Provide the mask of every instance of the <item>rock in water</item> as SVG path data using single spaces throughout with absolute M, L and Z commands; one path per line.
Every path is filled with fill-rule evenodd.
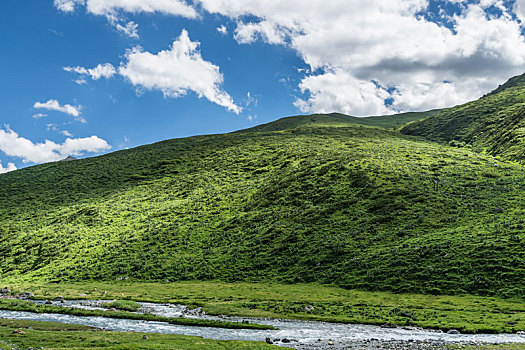
M 394 324 L 390 322 L 388 322 L 383 325 L 380 326 L 383 328 L 396 328 L 398 327 Z
M 59 296 L 57 297 L 52 301 L 58 302 L 65 303 L 66 300 L 65 299 L 63 296 Z
M 34 297 L 34 294 L 30 292 L 23 292 L 18 295 L 18 299 L 28 299 Z

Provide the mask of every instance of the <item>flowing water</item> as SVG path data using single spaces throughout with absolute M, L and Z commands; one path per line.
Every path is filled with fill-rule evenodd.
M 192 310 L 182 305 L 141 303 L 142 307 L 138 312 L 149 312 L 160 316 L 173 317 L 186 317 L 241 322 L 247 319 L 252 323 L 256 323 L 274 326 L 279 330 L 237 330 L 216 328 L 183 326 L 159 322 L 97 317 L 87 317 L 56 314 L 38 314 L 32 313 L 0 310 L 0 318 L 47 321 L 78 324 L 115 331 L 132 331 L 150 333 L 158 333 L 200 336 L 204 338 L 224 340 L 241 340 L 264 341 L 268 338 L 276 344 L 302 349 L 319 348 L 326 348 L 329 342 L 333 343 L 335 348 L 345 348 L 357 344 L 363 345 L 371 342 L 394 341 L 399 341 L 416 344 L 471 343 L 525 343 L 525 336 L 513 334 L 479 334 L 475 335 L 459 334 L 451 334 L 414 328 L 383 328 L 377 326 L 291 320 L 228 317 L 222 317 L 205 315 L 198 310 Z M 101 309 L 102 301 L 67 301 L 61 306 L 91 309 Z

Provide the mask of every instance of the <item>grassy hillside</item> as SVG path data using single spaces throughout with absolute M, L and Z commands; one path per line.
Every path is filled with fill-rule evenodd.
M 442 110 L 432 110 L 424 112 L 413 112 L 390 115 L 366 117 L 354 117 L 339 113 L 305 115 L 286 117 L 269 123 L 256 126 L 251 128 L 238 131 L 239 133 L 254 132 L 262 132 L 279 131 L 314 125 L 317 127 L 324 126 L 336 127 L 340 126 L 361 125 L 377 127 L 389 129 L 395 129 L 410 122 L 420 120 L 435 115 Z
M 114 280 L 120 277 L 142 280 L 193 280 L 309 282 L 314 281 L 352 288 L 433 293 L 472 293 L 486 295 L 516 296 L 524 293 L 525 264 L 524 207 L 525 172 L 521 166 L 495 161 L 490 157 L 459 149 L 426 142 L 383 129 L 323 121 L 284 130 L 236 133 L 172 140 L 89 159 L 40 165 L 0 176 L 0 275 L 4 280 Z
M 511 79 L 491 93 L 476 101 L 442 111 L 434 116 L 410 124 L 402 128 L 404 134 L 423 136 L 432 140 L 449 142 L 451 145 L 472 147 L 477 151 L 485 152 L 492 155 L 498 155 L 521 162 L 525 161 L 525 79 L 525 74 Z

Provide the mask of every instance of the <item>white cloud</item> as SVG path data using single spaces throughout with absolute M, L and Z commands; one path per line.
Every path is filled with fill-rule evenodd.
M 46 114 L 42 113 L 39 113 L 35 114 L 31 117 L 34 119 L 39 119 L 49 116 Z
M 109 23 L 119 31 L 132 38 L 138 38 L 138 25 L 132 21 L 122 24 L 125 20 L 121 14 L 132 13 L 130 14 L 145 13 L 157 13 L 165 15 L 179 16 L 187 18 L 194 18 L 198 17 L 198 13 L 193 6 L 189 5 L 183 0 L 54 0 L 54 4 L 57 9 L 64 12 L 73 12 L 78 4 L 86 7 L 88 13 L 104 16 L 108 19 Z
M 17 170 L 17 168 L 14 163 L 8 163 L 6 167 L 5 168 L 3 167 L 1 161 L 0 163 L 0 174 L 5 173 L 12 171 Z
M 227 30 L 226 26 L 222 25 L 221 26 L 217 28 L 217 32 L 218 32 L 223 35 L 226 35 L 227 34 Z
M 258 40 L 273 44 L 285 45 L 295 50 L 312 71 L 305 75 L 299 87 L 308 94 L 295 103 L 303 112 L 340 111 L 356 115 L 366 115 L 397 110 L 405 111 L 448 106 L 474 99 L 489 91 L 511 76 L 522 73 L 525 69 L 525 42 L 521 32 L 522 28 L 501 0 L 482 0 L 476 4 L 461 0 L 461 13 L 449 16 L 441 10 L 442 17 L 454 25 L 452 29 L 427 20 L 421 13 L 428 10 L 428 0 L 335 0 L 331 1 L 309 0 L 196 0 L 205 11 L 227 16 L 236 21 L 235 37 L 238 42 L 246 44 Z M 525 12 L 525 0 L 518 0 L 514 10 L 522 19 Z M 488 15 L 485 9 L 493 5 L 503 11 L 502 16 Z M 385 98 L 391 99 L 392 103 L 385 107 Z M 247 22 L 247 16 L 256 17 Z
M 70 12 L 74 11 L 77 5 L 85 5 L 89 13 L 97 15 L 101 15 L 114 14 L 119 11 L 133 13 L 158 13 L 194 18 L 198 16 L 197 11 L 183 0 L 54 0 L 54 6 L 59 10 L 65 12 Z
M 76 79 L 75 78 L 74 82 L 79 85 L 83 85 L 87 84 L 87 80 L 83 77 L 80 77 Z
M 174 42 L 169 50 L 160 51 L 156 55 L 137 47 L 127 52 L 126 57 L 127 62 L 119 67 L 119 73 L 126 78 L 135 86 L 149 90 L 161 90 L 165 96 L 175 98 L 185 95 L 192 90 L 200 97 L 205 97 L 210 101 L 224 107 L 237 114 L 241 112 L 242 108 L 236 105 L 230 95 L 220 88 L 223 81 L 223 76 L 220 72 L 218 67 L 203 59 L 198 48 L 200 43 L 191 41 L 187 31 L 183 30 L 178 39 Z
M 77 139 L 67 138 L 62 144 L 58 144 L 52 141 L 47 140 L 42 143 L 34 143 L 27 139 L 20 136 L 8 127 L 5 130 L 0 128 L 0 150 L 9 156 L 14 157 L 21 158 L 24 163 L 32 162 L 33 163 L 39 163 L 60 160 L 68 156 L 81 156 L 85 153 L 97 153 L 109 150 L 111 147 L 106 141 L 96 136 L 84 138 L 75 138 Z
M 260 38 L 266 42 L 270 44 L 284 44 L 286 36 L 289 33 L 283 28 L 275 25 L 267 21 L 262 21 L 258 23 L 250 23 L 238 22 L 234 37 L 239 43 L 244 44 L 248 44 L 254 42 Z
M 65 12 L 73 12 L 75 9 L 76 5 L 84 3 L 83 2 L 83 0 L 54 0 L 54 6 L 59 10 Z
M 67 104 L 62 106 L 57 100 L 51 99 L 44 103 L 38 102 L 35 103 L 33 107 L 36 109 L 43 109 L 52 110 L 68 114 L 75 117 L 79 117 L 81 113 L 82 106 L 74 106 Z
M 113 65 L 109 63 L 100 64 L 93 68 L 89 69 L 80 66 L 72 67 L 64 67 L 63 69 L 68 72 L 73 72 L 79 74 L 83 76 L 90 76 L 94 80 L 98 80 L 102 78 L 108 79 L 114 76 L 117 72 Z M 76 80 L 79 85 L 85 84 L 86 82 L 84 79 L 80 78 Z
M 58 125 L 53 123 L 48 123 L 46 126 L 48 131 L 50 130 L 57 131 L 58 131 Z
M 295 104 L 302 112 L 307 113 L 313 111 L 320 113 L 326 113 L 339 112 L 348 114 L 365 115 L 378 115 L 392 113 L 384 104 L 384 100 L 390 96 L 386 90 L 369 81 L 356 79 L 349 74 L 343 71 L 335 71 L 316 76 L 310 76 L 304 79 L 300 84 L 301 91 L 310 93 L 310 98 L 306 100 L 297 99 Z M 347 98 L 352 95 L 351 101 Z
M 59 132 L 61 133 L 61 134 L 67 137 L 72 137 L 73 135 L 67 130 L 63 130 Z
M 251 96 L 253 95 L 249 92 L 248 91 L 246 99 L 245 106 L 248 107 L 251 105 L 257 106 L 258 105 L 258 101 L 257 96 Z
M 195 9 L 184 1 L 180 0 L 87 0 L 86 3 L 88 12 L 98 15 L 105 15 L 108 13 L 115 13 L 116 11 L 120 11 L 132 13 L 159 13 L 167 15 L 183 16 L 189 18 L 196 18 L 198 15 Z
M 63 69 L 68 72 L 72 72 L 77 73 L 83 75 L 89 75 L 89 73 L 87 69 L 83 67 L 78 66 L 76 67 L 64 67 Z
M 522 22 L 525 22 L 525 0 L 517 0 L 515 1 L 514 10 L 516 14 Z
M 130 21 L 124 25 L 121 25 L 119 22 L 115 23 L 115 28 L 119 31 L 131 38 L 139 39 L 138 30 L 138 24 L 137 24 L 132 21 Z

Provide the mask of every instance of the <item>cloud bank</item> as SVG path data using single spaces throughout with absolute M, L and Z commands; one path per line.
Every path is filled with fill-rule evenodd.
M 298 85 L 301 94 L 294 103 L 302 112 L 324 112 L 339 111 L 356 115 L 378 114 L 427 109 L 455 105 L 480 97 L 511 76 L 522 73 L 525 69 L 525 43 L 521 23 L 525 22 L 525 0 L 508 1 L 496 0 L 450 0 L 434 1 L 430 11 L 430 0 L 308 0 L 195 0 L 191 3 L 180 0 L 55 0 L 55 7 L 64 12 L 70 12 L 82 4 L 89 13 L 106 16 L 111 21 L 121 21 L 118 16 L 137 13 L 155 13 L 195 19 L 199 17 L 199 12 L 225 16 L 236 24 L 232 34 L 239 44 L 249 44 L 259 41 L 274 45 L 282 45 L 295 50 L 309 68 Z M 159 88 L 169 95 L 177 95 L 193 88 L 165 82 L 154 84 L 129 72 L 129 80 L 150 89 Z M 205 94 L 201 88 L 199 93 L 232 109 L 232 102 L 227 95 L 217 92 Z M 127 55 L 138 63 L 139 59 L 146 61 L 147 54 L 136 48 Z M 159 53 L 159 57 L 167 57 L 172 50 Z M 128 22 L 131 35 L 137 28 Z M 219 27 L 222 33 L 226 27 Z M 153 69 L 155 75 L 159 70 Z
M 514 8 L 506 8 L 501 0 L 452 1 L 460 14 L 446 13 L 443 1 L 438 19 L 430 20 L 425 16 L 430 2 L 423 0 L 347 0 L 321 1 L 281 0 L 269 2 L 262 0 L 199 0 L 199 4 L 208 12 L 226 16 L 237 21 L 235 39 L 243 45 L 258 40 L 273 44 L 287 45 L 294 49 L 310 67 L 312 73 L 304 77 L 299 86 L 307 96 L 296 100 L 296 106 L 304 112 L 324 112 L 339 111 L 356 115 L 367 115 L 426 109 L 454 105 L 479 97 L 512 75 L 523 73 L 525 66 L 525 44 L 520 25 L 513 17 L 513 11 L 522 17 L 525 0 L 518 0 Z M 245 23 L 246 16 L 256 17 Z

